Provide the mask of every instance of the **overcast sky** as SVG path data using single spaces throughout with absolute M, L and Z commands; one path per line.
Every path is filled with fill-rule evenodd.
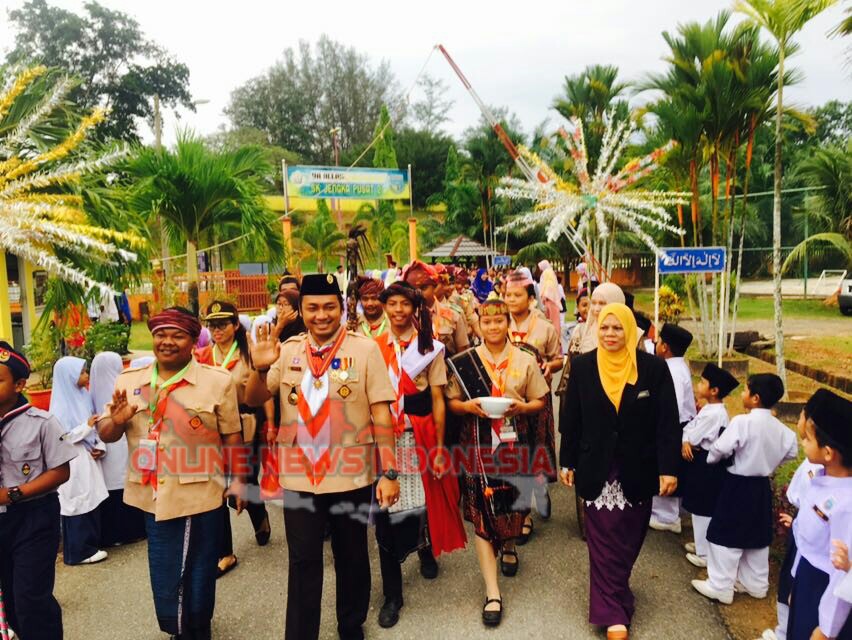
M 300 40 L 315 41 L 322 32 L 367 54 L 373 60 L 387 59 L 401 86 L 409 87 L 435 44 L 444 44 L 486 104 L 506 106 L 519 116 L 527 133 L 548 117 L 555 128 L 561 117 L 548 107 L 560 91 L 564 76 L 579 72 L 588 64 L 617 64 L 624 79 L 630 80 L 663 68 L 666 48 L 660 32 L 675 29 L 679 23 L 696 20 L 705 21 L 732 4 L 732 0 L 528 0 L 520 2 L 465 0 L 427 0 L 416 3 L 341 0 L 260 2 L 256 0 L 195 2 L 184 0 L 100 0 L 102 4 L 133 15 L 146 34 L 189 66 L 192 97 L 210 102 L 182 115 L 181 123 L 207 134 L 228 122 L 223 113 L 232 89 L 261 72 Z M 844 65 L 844 49 L 852 45 L 852 39 L 827 38 L 827 32 L 840 22 L 848 0 L 816 17 L 796 39 L 803 50 L 789 62 L 804 73 L 805 81 L 784 94 L 788 100 L 802 106 L 821 104 L 831 99 L 852 100 L 852 69 Z M 437 51 L 430 60 L 426 72 L 449 83 L 448 97 L 455 101 L 446 130 L 457 135 L 478 118 L 478 109 Z M 23 3 L 17 0 L 0 0 L 0 46 L 8 50 L 12 37 L 7 11 Z M 166 114 L 164 137 L 173 141 L 177 121 L 173 113 Z M 51 3 L 82 13 L 83 0 L 47 0 Z

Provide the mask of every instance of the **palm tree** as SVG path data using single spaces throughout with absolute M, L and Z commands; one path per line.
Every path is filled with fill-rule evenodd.
M 629 116 L 628 102 L 622 97 L 630 87 L 629 83 L 618 81 L 618 67 L 611 65 L 589 65 L 579 74 L 565 77 L 563 95 L 555 98 L 552 107 L 568 120 L 575 116 L 583 122 L 591 168 L 595 167 L 600 150 L 605 127 L 605 118 L 611 115 L 617 120 L 626 120 Z
M 160 216 L 171 241 L 186 243 L 186 267 L 190 308 L 198 313 L 198 281 L 197 251 L 200 239 L 214 235 L 221 240 L 241 237 L 247 252 L 259 252 L 268 249 L 271 262 L 278 264 L 284 260 L 284 247 L 277 219 L 264 200 L 265 178 L 271 171 L 261 148 L 248 146 L 232 151 L 213 151 L 199 138 L 187 132 L 181 132 L 174 150 L 143 148 L 129 164 L 128 171 L 136 183 L 130 200 L 136 210 L 151 217 Z
M 316 215 L 307 223 L 294 233 L 295 237 L 312 252 L 316 259 L 317 271 L 323 272 L 328 259 L 342 251 L 342 243 L 346 240 L 346 236 L 338 229 L 324 200 L 319 200 Z
M 852 263 L 852 155 L 836 146 L 817 150 L 809 157 L 798 164 L 795 171 L 795 176 L 801 183 L 816 188 L 815 194 L 805 200 L 805 211 L 817 232 L 808 236 L 792 250 L 782 266 L 782 273 L 803 260 L 810 244 L 824 244 L 838 252 L 848 263 Z
M 773 215 L 773 271 L 774 293 L 775 335 L 775 348 L 778 374 L 786 385 L 786 371 L 784 355 L 781 285 L 781 199 L 782 177 L 782 142 L 783 89 L 786 57 L 794 51 L 793 36 L 797 33 L 814 17 L 834 4 L 837 0 L 735 0 L 734 9 L 743 14 L 754 24 L 770 33 L 778 45 L 779 55 L 777 81 L 775 123 L 775 161 Z

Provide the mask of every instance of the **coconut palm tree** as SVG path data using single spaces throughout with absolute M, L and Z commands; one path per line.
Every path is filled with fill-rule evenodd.
M 829 7 L 835 4 L 837 0 L 735 0 L 734 9 L 746 16 L 749 21 L 768 32 L 777 43 L 779 52 L 776 99 L 775 126 L 775 161 L 773 215 L 773 272 L 774 294 L 775 336 L 775 349 L 778 374 L 786 384 L 786 372 L 784 354 L 781 287 L 781 199 L 782 177 L 782 142 L 783 88 L 786 57 L 793 52 L 794 45 L 793 38 L 811 19 Z
M 221 241 L 241 237 L 247 252 L 267 251 L 274 265 L 284 261 L 284 247 L 277 219 L 264 200 L 265 178 L 271 171 L 263 151 L 256 147 L 245 147 L 235 150 L 213 151 L 201 139 L 188 132 L 180 132 L 174 150 L 142 148 L 127 166 L 134 185 L 130 201 L 135 210 L 152 218 L 159 215 L 171 241 L 186 243 L 186 268 L 190 308 L 198 313 L 198 276 L 197 253 L 200 239 L 215 234 Z

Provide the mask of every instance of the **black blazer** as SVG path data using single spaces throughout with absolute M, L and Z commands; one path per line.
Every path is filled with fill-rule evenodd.
M 620 481 L 625 497 L 632 502 L 645 500 L 659 493 L 659 475 L 677 476 L 680 463 L 682 430 L 679 421 L 676 397 L 672 377 L 664 360 L 641 351 L 637 352 L 638 379 L 635 385 L 627 384 L 623 392 L 620 411 L 616 411 L 601 386 L 595 350 L 577 357 L 572 361 L 567 390 L 562 400 L 567 405 L 561 416 L 559 428 L 561 434 L 560 465 L 575 470 L 576 490 L 582 498 L 593 501 L 600 495 L 613 464 L 618 465 Z

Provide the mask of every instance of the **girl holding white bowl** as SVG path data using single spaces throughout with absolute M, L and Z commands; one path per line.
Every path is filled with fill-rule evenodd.
M 531 434 L 538 416 L 545 407 L 549 388 L 534 357 L 513 345 L 508 339 L 509 309 L 501 299 L 488 299 L 479 306 L 478 312 L 483 344 L 453 359 L 465 358 L 482 372 L 481 383 L 466 375 L 463 383 L 471 399 L 456 378 L 447 387 L 448 407 L 456 414 L 465 416 L 460 445 L 464 461 L 461 469 L 463 516 L 474 525 L 476 552 L 486 588 L 486 598 L 482 615 L 485 626 L 496 626 L 501 622 L 503 607 L 497 576 L 497 553 L 501 556 L 500 563 L 503 574 L 509 577 L 516 575 L 519 564 L 514 542 L 522 535 L 523 524 L 529 512 L 529 502 L 523 499 L 521 489 L 536 472 L 532 464 L 534 459 L 529 446 Z

